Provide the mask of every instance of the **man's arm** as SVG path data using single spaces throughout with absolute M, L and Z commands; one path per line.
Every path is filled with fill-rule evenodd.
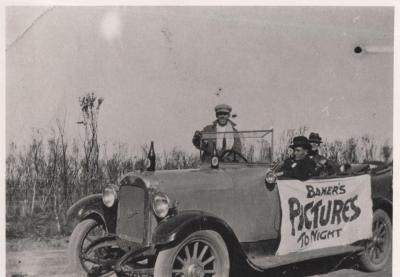
M 202 133 L 205 132 L 213 132 L 212 127 L 211 125 L 204 127 L 202 131 L 195 131 L 192 141 L 193 145 L 198 149 L 204 151 L 204 154 L 211 155 L 212 151 L 212 143 L 210 143 L 214 140 L 211 140 L 211 142 L 208 140 L 203 139 L 203 137 Z
M 198 149 L 202 148 L 201 147 L 202 133 L 200 131 L 196 130 L 193 136 L 192 141 L 193 145 Z
M 280 172 L 282 171 L 285 164 L 285 162 L 283 161 L 278 161 L 273 165 L 272 170 L 275 172 Z

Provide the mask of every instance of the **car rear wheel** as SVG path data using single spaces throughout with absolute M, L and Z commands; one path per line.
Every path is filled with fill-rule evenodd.
M 214 276 L 225 277 L 229 277 L 229 254 L 225 243 L 222 237 L 217 232 L 209 230 L 204 230 L 193 233 L 176 246 L 166 249 L 160 251 L 157 257 L 154 270 L 154 277 L 174 277 L 178 276 L 193 277 L 209 277 Z
M 97 259 L 95 251 L 87 251 L 88 247 L 93 241 L 106 235 L 106 231 L 102 224 L 93 219 L 86 219 L 82 221 L 75 227 L 73 232 L 70 237 L 68 253 L 70 270 L 79 276 L 87 276 L 83 275 L 93 271 L 94 267 L 98 266 L 94 261 Z M 103 272 L 98 272 L 98 276 L 107 276 L 110 271 L 108 270 L 103 270 Z
M 381 209 L 374 210 L 373 219 L 373 235 L 372 239 L 367 241 L 365 245 L 365 249 L 360 258 L 360 263 L 362 268 L 367 271 L 378 271 L 384 268 L 390 257 L 391 252 L 392 248 L 392 226 L 390 218 L 386 212 Z

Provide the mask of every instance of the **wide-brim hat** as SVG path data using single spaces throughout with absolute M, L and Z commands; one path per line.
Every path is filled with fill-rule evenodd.
M 309 136 L 309 139 L 308 139 L 310 143 L 318 143 L 318 144 L 322 143 L 322 138 L 318 135 L 320 134 L 311 132 Z
M 298 137 L 294 137 L 292 143 L 289 147 L 293 149 L 297 147 L 302 147 L 306 149 L 310 149 L 311 147 L 309 140 L 304 136 L 296 136 Z
M 224 112 L 229 113 L 232 111 L 232 107 L 226 104 L 220 104 L 215 106 L 215 111 L 216 113 L 220 112 Z

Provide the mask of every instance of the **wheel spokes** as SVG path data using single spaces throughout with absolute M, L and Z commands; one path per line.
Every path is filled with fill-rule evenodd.
M 86 269 L 91 270 L 97 265 L 99 264 L 96 255 L 93 250 L 87 253 L 88 249 L 92 243 L 93 242 L 97 239 L 101 238 L 102 237 L 106 234 L 105 230 L 103 229 L 101 225 L 97 225 L 90 230 L 89 231 L 86 235 L 82 243 L 81 248 L 81 253 L 84 254 L 80 256 L 82 263 L 82 264 Z
M 188 276 L 203 276 L 208 277 L 215 276 L 219 271 L 216 266 L 217 266 L 217 255 L 215 255 L 214 251 L 206 242 L 202 241 L 195 241 L 185 245 L 179 252 L 176 256 L 172 266 L 172 270 L 171 272 L 173 277 Z
M 382 254 L 384 251 L 382 244 L 383 243 L 377 243 L 376 245 L 376 249 L 377 247 Z
M 205 254 L 208 249 L 208 247 L 209 246 L 205 245 L 202 250 L 198 258 L 200 260 L 202 260 Z
M 379 253 L 380 255 L 378 247 L 375 247 L 375 252 L 374 250 L 375 255 L 375 259 L 379 259 Z
M 375 247 L 372 242 L 371 244 L 368 248 L 368 256 L 372 258 L 373 258 L 373 252 Z
M 88 237 L 87 235 L 86 240 L 90 242 L 90 243 L 94 241 L 94 238 L 93 238 L 89 236 Z
M 373 222 L 373 238 L 368 244 L 365 250 L 369 257 L 370 257 L 371 261 L 379 262 L 385 255 L 385 253 L 387 245 L 387 228 L 388 228 L 387 224 L 383 221 L 379 219 Z
M 381 232 L 385 231 L 386 227 L 385 229 L 385 224 L 381 222 L 380 223 L 378 229 L 378 234 L 383 233 Z
M 199 242 L 195 242 L 194 246 L 193 255 L 192 257 L 195 258 L 197 258 L 197 255 Z
M 179 256 L 176 257 L 179 262 L 183 265 L 185 265 L 185 261 Z
M 189 260 L 190 260 L 191 257 L 189 249 L 189 245 L 186 245 L 185 248 L 185 252 L 187 262 Z
M 211 257 L 209 257 L 206 261 L 202 262 L 203 267 L 204 267 L 211 262 L 215 260 L 215 258 L 212 254 Z
M 385 229 L 381 229 L 383 230 L 379 233 L 378 233 L 377 237 L 378 235 L 378 238 L 385 238 L 387 230 L 386 232 L 386 227 Z

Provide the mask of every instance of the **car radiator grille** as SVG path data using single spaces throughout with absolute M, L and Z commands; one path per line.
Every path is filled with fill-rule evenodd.
M 117 223 L 116 232 L 120 238 L 139 243 L 143 243 L 145 232 L 145 213 L 146 197 L 145 190 L 139 187 L 126 185 L 128 186 L 121 186 L 119 192 L 119 202 Z

